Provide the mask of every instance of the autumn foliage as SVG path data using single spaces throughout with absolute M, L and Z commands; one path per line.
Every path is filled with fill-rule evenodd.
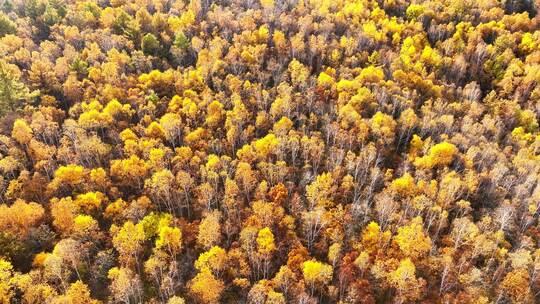
M 540 303 L 540 2 L 536 0 L 429 0 L 425 1 L 379 0 L 214 0 L 1 0 L 0 5 L 0 303 L 52 304 L 145 303 L 155 304 L 218 303 L 279 304 L 472 303 Z

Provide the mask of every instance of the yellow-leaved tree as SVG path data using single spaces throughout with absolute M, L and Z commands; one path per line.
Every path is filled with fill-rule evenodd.
M 190 281 L 189 288 L 190 292 L 199 303 L 205 303 L 212 304 L 219 303 L 220 298 L 225 286 L 223 282 L 220 279 L 216 278 L 208 268 L 204 268 Z
M 396 270 L 390 273 L 388 278 L 390 285 L 396 289 L 398 293 L 398 299 L 403 303 L 411 301 L 413 302 L 419 299 L 422 293 L 422 289 L 424 288 L 426 283 L 423 279 L 417 279 L 416 274 L 416 268 L 413 262 L 408 258 L 407 258 L 400 261 L 399 265 Z
M 431 147 L 427 155 L 417 158 L 414 163 L 417 166 L 421 168 L 428 168 L 430 169 L 437 166 L 444 166 L 448 165 L 452 162 L 459 151 L 456 146 L 450 143 L 446 142 L 442 142 Z
M 204 217 L 199 225 L 199 228 L 197 236 L 197 243 L 202 246 L 206 249 L 210 248 L 215 245 L 219 244 L 221 237 L 221 227 L 220 223 L 221 213 L 215 209 L 214 211 L 210 212 Z
M 315 260 L 308 260 L 303 263 L 302 267 L 302 271 L 304 278 L 306 282 L 310 287 L 311 292 L 312 296 L 316 287 L 321 288 L 328 284 L 332 280 L 333 274 L 333 270 L 332 266 Z
M 400 250 L 404 256 L 413 259 L 411 260 L 416 260 L 425 256 L 431 250 L 432 244 L 430 237 L 424 233 L 423 226 L 423 222 L 421 217 L 417 217 L 412 220 L 410 224 L 402 227 L 399 226 L 397 235 L 394 237 L 394 241 L 398 246 Z

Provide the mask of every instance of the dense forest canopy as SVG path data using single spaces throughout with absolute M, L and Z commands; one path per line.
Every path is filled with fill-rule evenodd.
M 251 304 L 382 303 L 540 303 L 540 33 L 539 0 L 222 0 L 0 0 L 0 303 L 96 304 L 101 303 L 247 303 Z

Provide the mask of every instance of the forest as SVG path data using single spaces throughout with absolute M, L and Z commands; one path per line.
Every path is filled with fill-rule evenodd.
M 0 0 L 0 304 L 288 304 L 489 304 L 540 304 L 540 0 Z

